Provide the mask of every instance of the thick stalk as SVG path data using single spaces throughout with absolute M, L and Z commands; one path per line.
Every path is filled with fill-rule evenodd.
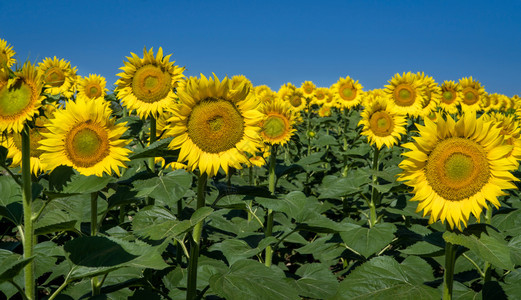
M 484 269 L 483 274 L 484 272 L 483 280 L 483 284 L 487 283 L 491 278 L 491 272 L 492 270 L 491 265 L 489 261 L 485 261 L 484 265 Z M 492 214 L 492 209 L 488 204 L 487 207 L 485 215 L 485 223 L 490 225 L 491 224 Z
M 195 299 L 197 295 L 197 273 L 198 261 L 200 245 L 200 238 L 201 238 L 204 220 L 202 220 L 194 226 L 192 237 L 189 262 L 188 271 L 188 275 L 187 294 L 186 299 L 189 300 Z M 198 177 L 197 190 L 197 205 L 196 210 L 205 206 L 205 190 L 207 182 L 207 173 L 203 173 Z
M 91 236 L 96 236 L 97 232 L 97 225 L 98 227 L 97 217 L 98 213 L 97 208 L 97 202 L 98 192 L 92 192 L 91 195 Z M 92 296 L 100 295 L 101 287 L 101 286 L 98 280 L 98 277 L 94 276 L 96 277 L 91 278 L 91 292 Z
M 269 161 L 269 190 L 271 195 L 275 195 L 275 188 L 276 176 L 275 172 L 276 162 L 276 154 L 277 150 L 276 145 L 271 145 L 271 151 Z M 270 209 L 268 209 L 267 222 L 265 232 L 265 236 L 268 237 L 272 235 L 273 223 L 273 211 Z M 265 266 L 270 267 L 272 263 L 273 249 L 270 244 L 265 250 Z
M 34 234 L 32 214 L 32 204 L 31 181 L 30 150 L 30 138 L 28 125 L 27 124 L 21 132 L 22 148 L 22 192 L 24 221 L 24 237 L 23 241 L 24 259 L 33 256 L 34 248 L 36 241 Z M 35 269 L 34 260 L 33 260 L 27 264 L 24 269 L 25 291 L 27 299 L 35 299 L 36 295 L 35 282 L 35 275 L 34 277 Z
M 156 119 L 153 115 L 150 118 L 150 131 L 149 144 L 151 145 L 155 142 L 157 137 L 156 134 Z M 155 157 L 150 157 L 149 160 L 149 167 L 153 174 L 155 171 Z M 147 196 L 147 204 L 150 205 L 154 205 L 155 203 L 155 199 Z
M 456 246 L 449 242 L 446 242 L 445 253 L 445 268 L 444 273 L 443 296 L 443 300 L 452 300 L 453 282 L 454 270 L 456 251 Z M 450 230 L 448 226 L 447 224 L 447 230 Z
M 378 195 L 378 192 L 375 186 L 378 184 L 378 178 L 376 172 L 378 171 L 379 159 L 379 152 L 380 152 L 379 148 L 375 145 L 374 148 L 374 152 L 372 170 L 373 168 L 372 182 L 373 186 L 372 187 L 372 191 L 371 198 L 369 203 L 370 213 L 370 220 L 369 224 L 371 228 L 372 227 L 376 224 L 377 220 L 376 207 Z

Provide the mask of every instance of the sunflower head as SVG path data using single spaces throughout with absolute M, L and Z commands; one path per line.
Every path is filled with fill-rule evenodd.
M 251 93 L 255 93 L 255 88 L 254 90 L 253 85 L 249 79 L 244 75 L 233 75 L 231 79 L 231 89 L 235 89 L 239 88 L 242 85 L 246 85 L 248 89 Z
M 295 90 L 290 90 L 283 99 L 289 104 L 294 111 L 301 111 L 305 109 L 307 105 L 307 101 L 302 92 L 298 89 L 293 89 Z
M 51 170 L 60 165 L 66 165 L 72 167 L 85 176 L 93 175 L 102 176 L 104 172 L 110 174 L 114 172 L 119 175 L 119 167 L 125 167 L 124 162 L 128 160 L 129 149 L 123 148 L 131 141 L 120 139 L 127 129 L 124 123 L 115 124 L 115 119 L 111 117 L 111 111 L 106 102 L 99 100 L 88 100 L 84 98 L 78 98 L 75 102 L 71 101 L 67 102 L 65 109 L 56 111 L 53 118 L 46 126 L 49 132 L 42 134 L 45 138 L 39 141 L 41 145 L 39 149 L 44 151 L 40 158 Z
M 418 80 L 423 87 L 425 95 L 423 99 L 421 116 L 427 116 L 435 111 L 441 100 L 442 92 L 440 87 L 431 76 L 424 74 L 424 72 L 418 72 L 416 75 Z
M 485 88 L 481 85 L 479 81 L 475 80 L 471 77 L 466 77 L 459 80 L 459 83 L 461 87 L 461 93 L 462 97 L 461 106 L 464 111 L 472 111 L 476 112 L 481 110 L 482 101 L 485 94 Z
M 151 115 L 155 117 L 163 113 L 166 108 L 172 106 L 176 98 L 175 90 L 179 86 L 179 82 L 184 78 L 183 72 L 185 67 L 174 66 L 174 62 L 169 61 L 171 54 L 163 57 L 163 51 L 161 46 L 154 57 L 153 48 L 147 51 L 146 46 L 143 51 L 144 56 L 141 60 L 136 54 L 131 53 L 131 57 L 127 57 L 128 62 L 124 62 L 125 66 L 120 68 L 123 72 L 118 74 L 120 78 L 115 82 L 116 86 L 115 91 L 122 104 L 130 110 L 135 110 L 140 117 L 145 118 Z
M 261 130 L 261 136 L 264 142 L 274 145 L 275 144 L 283 145 L 288 142 L 295 131 L 294 125 L 295 121 L 295 114 L 289 104 L 277 98 L 276 100 L 269 102 L 263 104 L 259 110 L 264 114 L 264 118 L 260 124 Z
M 291 83 L 289 82 L 287 83 L 282 85 L 278 91 L 277 93 L 280 99 L 285 99 L 287 95 L 297 89 L 297 87 Z
M 14 57 L 15 53 L 11 45 L 7 44 L 6 40 L 0 39 L 0 68 L 5 67 L 9 68 L 15 64 L 16 63 L 16 59 Z
M 340 77 L 338 81 L 331 86 L 331 91 L 335 99 L 336 103 L 339 108 L 345 108 L 349 109 L 354 107 L 360 104 L 362 100 L 364 94 L 362 85 L 348 76 L 344 78 Z
M 320 87 L 315 89 L 315 93 L 313 98 L 311 102 L 311 104 L 323 105 L 326 101 L 331 95 L 330 94 L 329 88 L 324 87 Z
M 392 101 L 390 103 L 393 110 L 415 117 L 420 116 L 422 112 L 425 94 L 425 88 L 418 79 L 417 75 L 410 72 L 401 74 L 396 74 L 389 82 L 390 84 L 386 86 L 385 91 L 389 96 Z
M 452 81 L 444 81 L 441 87 L 441 96 L 439 104 L 440 108 L 444 111 L 450 114 L 454 114 L 458 113 L 458 107 L 461 101 L 461 86 L 457 83 L 451 80 Z
M 259 98 L 260 103 L 266 103 L 276 100 L 274 99 L 279 99 L 277 93 L 269 89 L 263 89 L 258 92 L 256 92 L 256 96 L 258 100 Z
M 512 146 L 504 143 L 504 138 L 500 133 L 500 129 L 492 123 L 481 118 L 477 119 L 475 114 L 470 112 L 456 122 L 449 116 L 445 119 L 438 117 L 436 124 L 426 117 L 425 126 L 417 125 L 419 135 L 414 142 L 404 144 L 403 147 L 411 150 L 402 154 L 407 157 L 399 165 L 402 169 L 399 179 L 414 188 L 412 201 L 419 201 L 417 211 L 424 210 L 424 215 L 430 214 L 430 223 L 438 220 L 447 221 L 452 228 L 457 227 L 461 229 L 462 223 L 466 228 L 471 212 L 478 220 L 487 200 L 498 207 L 500 204 L 496 197 L 506 194 L 501 189 L 516 188 L 512 181 L 517 180 L 510 172 L 516 169 L 516 165 L 507 159 L 507 154 L 512 150 Z
M 16 132 L 21 132 L 26 121 L 31 119 L 38 113 L 38 109 L 41 105 L 44 98 L 41 94 L 42 86 L 41 78 L 35 68 L 30 62 L 26 62 L 20 71 L 15 72 L 15 78 L 9 78 L 6 69 L 0 69 L 0 132 L 12 130 Z
M 53 58 L 45 58 L 38 66 L 38 71 L 44 83 L 44 92 L 53 95 L 61 95 L 67 98 L 71 98 L 76 91 L 77 77 L 77 67 L 71 67 L 70 62 L 63 59 L 59 59 L 55 57 Z
M 370 144 L 376 144 L 377 149 L 381 149 L 385 145 L 389 148 L 398 143 L 402 134 L 406 134 L 406 130 L 405 127 L 406 121 L 404 116 L 397 113 L 388 108 L 386 97 L 375 97 L 371 104 L 365 107 L 361 114 L 362 118 L 358 124 L 363 126 L 362 133 L 360 134 L 367 136 Z
M 315 94 L 316 86 L 313 82 L 309 81 L 304 81 L 301 85 L 300 89 L 304 96 L 305 97 L 311 99 L 313 98 Z
M 104 77 L 99 75 L 93 74 L 88 74 L 90 76 L 79 79 L 77 87 L 78 92 L 76 97 L 84 97 L 88 99 L 104 99 L 105 96 L 108 89 L 106 89 L 106 81 Z
M 241 163 L 248 163 L 248 155 L 253 155 L 262 144 L 259 134 L 260 129 L 258 125 L 264 116 L 256 109 L 259 103 L 256 97 L 249 90 L 249 86 L 244 83 L 239 84 L 236 88 L 232 90 L 231 81 L 226 77 L 221 81 L 215 76 L 208 79 L 202 75 L 200 79 L 193 77 L 188 80 L 185 88 L 179 92 L 179 103 L 173 107 L 173 117 L 169 120 L 172 124 L 168 134 L 174 137 L 168 146 L 172 149 L 180 149 L 178 162 L 186 162 L 189 169 L 194 170 L 199 167 L 200 172 L 213 176 L 222 168 L 227 174 L 229 167 L 241 168 Z

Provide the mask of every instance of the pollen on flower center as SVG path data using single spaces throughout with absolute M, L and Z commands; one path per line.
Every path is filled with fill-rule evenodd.
M 218 153 L 233 148 L 243 138 L 244 128 L 244 122 L 243 118 L 235 106 L 231 102 L 219 99 L 209 98 L 202 101 L 195 106 L 189 117 L 188 124 L 188 134 L 194 143 L 203 151 L 211 153 Z
M 146 65 L 137 70 L 132 80 L 132 87 L 134 93 L 139 100 L 149 103 L 153 103 L 162 100 L 167 96 L 171 89 L 171 75 L 154 65 Z
M 109 149 L 108 136 L 105 130 L 97 125 L 89 121 L 79 124 L 68 133 L 65 140 L 66 153 L 70 160 L 77 165 L 83 167 L 90 167 L 102 161 L 109 153 Z
M 373 132 L 375 135 L 384 137 L 385 136 L 389 136 L 393 131 L 394 124 L 392 118 L 387 112 L 383 111 L 378 111 L 373 114 L 370 119 L 370 127 Z
M 63 85 L 65 81 L 65 75 L 63 71 L 60 68 L 56 67 L 50 67 L 45 73 L 43 77 L 45 83 L 53 87 L 59 87 Z
M 22 82 L 23 81 L 18 81 L 15 85 L 9 88 L 5 84 L 0 90 L 0 116 L 5 117 L 13 117 L 23 112 L 27 107 L 30 103 L 32 98 L 32 88 L 28 85 Z
M 415 92 L 409 84 L 401 84 L 396 87 L 394 94 L 395 103 L 400 106 L 409 106 L 413 104 L 415 100 L 416 95 Z

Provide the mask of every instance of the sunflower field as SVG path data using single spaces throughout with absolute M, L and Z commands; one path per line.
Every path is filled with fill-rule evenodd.
M 437 82 L 424 72 L 395 74 L 382 89 L 367 90 L 356 80 L 346 75 L 328 87 L 318 87 L 312 82 L 286 83 L 276 91 L 265 85 L 254 86 L 244 75 L 220 78 L 213 74 L 188 77 L 162 49 L 144 49 L 142 57 L 133 53 L 123 61 L 113 92 L 106 89 L 106 79 L 100 75 L 79 76 L 69 60 L 53 57 L 37 63 L 17 62 L 13 46 L 0 38 L 0 237 L 0 299 L 452 299 L 521 299 L 521 203 L 518 190 L 521 153 L 521 98 L 486 92 L 482 83 L 472 77 Z

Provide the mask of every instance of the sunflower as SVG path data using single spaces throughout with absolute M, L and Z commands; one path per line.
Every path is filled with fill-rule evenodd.
M 327 105 L 323 105 L 319 108 L 318 112 L 318 116 L 321 117 L 328 117 L 332 115 L 331 108 L 331 106 Z
M 269 86 L 265 85 L 254 86 L 254 91 L 257 95 L 263 92 L 264 91 L 272 91 L 272 90 Z
M 451 80 L 452 81 L 444 81 L 441 86 L 441 90 L 442 96 L 439 103 L 440 108 L 444 111 L 450 114 L 458 114 L 458 106 L 461 101 L 461 86 L 457 83 Z
M 278 96 L 276 92 L 274 92 L 270 89 L 263 89 L 259 91 L 261 92 L 256 92 L 256 96 L 260 103 L 266 103 L 278 99 Z
M 76 91 L 77 71 L 76 67 L 71 68 L 70 62 L 63 59 L 58 60 L 55 55 L 54 58 L 45 58 L 38 66 L 38 71 L 44 82 L 44 92 L 53 95 L 62 95 L 67 98 L 71 98 Z
M 172 149 L 180 149 L 178 162 L 187 162 L 187 166 L 191 171 L 199 167 L 200 172 L 213 176 L 218 172 L 220 167 L 227 173 L 230 167 L 241 169 L 241 163 L 248 163 L 248 155 L 253 155 L 262 144 L 259 133 L 260 129 L 258 125 L 264 115 L 256 109 L 259 103 L 255 96 L 249 92 L 248 86 L 244 83 L 232 90 L 230 80 L 226 77 L 221 81 L 216 77 L 208 79 L 202 75 L 200 79 L 193 77 L 189 79 L 185 88 L 179 92 L 180 103 L 173 107 L 173 116 L 169 121 L 173 123 L 168 134 L 174 137 L 168 146 Z
M 496 197 L 506 194 L 501 189 L 516 188 L 512 181 L 518 180 L 509 172 L 516 169 L 516 165 L 507 158 L 513 147 L 504 143 L 504 138 L 500 133 L 500 129 L 491 122 L 487 122 L 482 118 L 477 119 L 475 113 L 469 112 L 456 122 L 448 115 L 447 120 L 439 117 L 436 124 L 426 117 L 424 126 L 416 125 L 419 130 L 419 135 L 414 142 L 408 143 L 401 146 L 410 150 L 402 155 L 408 157 L 399 164 L 403 171 L 399 176 L 399 180 L 414 188 L 412 201 L 419 201 L 417 211 L 424 210 L 424 216 L 430 214 L 430 223 L 438 220 L 447 221 L 452 228 L 457 227 L 461 230 L 461 222 L 466 227 L 471 213 L 479 220 L 483 207 L 487 206 L 487 200 L 496 206 L 501 206 Z
M 251 82 L 246 76 L 242 75 L 233 75 L 231 79 L 231 89 L 236 89 L 241 86 L 244 85 L 248 88 L 251 93 L 255 93 L 255 91 Z
M 390 85 L 385 86 L 385 92 L 389 95 L 391 108 L 399 113 L 415 117 L 419 116 L 422 112 L 422 105 L 424 102 L 425 93 L 422 85 L 415 74 L 409 73 L 403 73 L 403 75 L 397 74 L 389 81 Z
M 40 77 L 34 66 L 29 61 L 23 65 L 21 70 L 15 73 L 15 77 L 10 79 L 9 78 L 8 70 L 0 68 L 0 132 L 7 131 L 21 132 L 26 121 L 31 119 L 38 113 L 38 109 L 41 105 L 44 98 L 41 94 L 42 84 Z
M 278 91 L 277 93 L 279 97 L 279 98 L 284 99 L 290 93 L 297 89 L 296 86 L 289 82 L 287 83 L 282 85 Z
M 304 96 L 305 97 L 311 99 L 314 97 L 316 89 L 316 85 L 313 82 L 309 81 L 304 81 L 301 85 L 300 89 Z
M 483 119 L 487 121 L 491 120 L 501 130 L 500 135 L 504 136 L 505 143 L 513 147 L 510 153 L 506 157 L 514 164 L 518 165 L 521 158 L 521 125 L 519 121 L 515 119 L 515 115 L 505 115 L 501 113 L 497 113 L 493 112 L 493 113 L 483 115 Z
M 129 149 L 123 148 L 131 141 L 120 139 L 127 129 L 126 122 L 115 124 L 115 118 L 111 118 L 111 111 L 107 103 L 99 100 L 88 100 L 84 98 L 78 98 L 75 102 L 67 101 L 65 109 L 56 111 L 53 118 L 45 127 L 50 131 L 40 133 L 46 138 L 39 141 L 41 145 L 39 149 L 45 151 L 41 156 L 42 161 L 51 170 L 61 165 L 66 165 L 74 168 L 80 173 L 86 176 L 94 175 L 101 176 L 105 173 L 112 174 L 112 170 L 119 175 L 119 167 L 125 167 L 124 162 L 128 161 Z
M 388 97 L 386 93 L 385 93 L 383 89 L 375 89 L 367 91 L 366 91 L 362 100 L 362 104 L 363 106 L 367 106 L 371 105 L 374 101 L 375 100 L 381 97 L 384 97 L 388 102 Z
M 363 96 L 362 86 L 359 82 L 354 80 L 348 76 L 344 78 L 340 77 L 336 83 L 332 85 L 331 90 L 336 102 L 338 108 L 345 108 L 350 109 L 356 106 L 362 102 Z
M 466 77 L 459 80 L 459 83 L 461 87 L 462 99 L 461 106 L 463 111 L 467 112 L 472 111 L 476 112 L 481 110 L 482 101 L 485 95 L 485 90 L 483 86 L 478 82 L 480 81 L 474 80 L 471 75 L 470 77 Z
M 385 145 L 389 148 L 397 144 L 402 134 L 406 134 L 406 129 L 405 127 L 406 121 L 404 116 L 397 113 L 388 108 L 386 97 L 376 97 L 369 106 L 364 109 L 361 114 L 361 119 L 358 125 L 364 125 L 361 134 L 367 136 L 368 140 L 371 145 L 376 144 L 377 148 L 380 149 Z
M 49 132 L 44 126 L 48 121 L 47 117 L 41 116 L 35 119 L 36 128 L 29 128 L 30 142 L 30 165 L 31 173 L 38 177 L 38 174 L 46 169 L 40 159 L 40 155 L 44 152 L 42 150 L 38 149 L 40 140 L 44 139 L 42 132 Z M 22 138 L 20 133 L 16 132 L 12 132 L 2 144 L 8 151 L 7 157 L 12 159 L 11 167 L 16 167 L 21 165 L 22 161 Z
M 15 53 L 16 54 L 11 45 L 7 44 L 6 40 L 0 39 L 0 68 L 4 67 L 5 65 L 8 69 L 9 68 L 14 64 L 16 63 L 16 59 L 14 57 Z
M 297 130 L 294 128 L 295 120 L 295 114 L 288 103 L 278 99 L 277 100 L 263 104 L 259 110 L 264 114 L 265 118 L 260 124 L 261 128 L 261 136 L 265 143 L 274 145 L 275 144 L 283 145 L 288 142 L 293 134 Z
M 301 111 L 305 109 L 307 105 L 307 101 L 302 92 L 298 89 L 293 89 L 295 90 L 290 90 L 283 99 L 289 104 L 291 105 L 291 109 L 297 112 Z
M 316 104 L 321 106 L 326 104 L 326 101 L 330 95 L 329 96 L 330 93 L 329 88 L 324 87 L 320 87 L 315 89 L 315 93 L 313 99 L 312 99 L 310 104 Z
M 94 74 L 89 74 L 89 76 L 82 78 L 78 81 L 77 88 L 78 91 L 77 96 L 78 98 L 82 97 L 86 97 L 88 99 L 104 99 L 105 96 L 108 89 L 106 89 L 106 79 L 102 76 Z
M 166 109 L 174 104 L 177 97 L 174 91 L 179 85 L 179 83 L 184 77 L 183 73 L 184 67 L 175 66 L 174 63 L 169 61 L 171 54 L 163 57 L 163 51 L 161 46 L 154 58 L 153 48 L 148 51 L 144 48 L 144 58 L 142 59 L 132 52 L 131 57 L 127 57 L 128 62 L 124 62 L 125 66 L 120 68 L 123 72 L 116 75 L 120 77 L 116 82 L 116 86 L 115 91 L 122 104 L 130 110 L 136 110 L 137 114 L 142 118 L 146 118 L 150 115 L 156 117 Z
M 421 116 L 426 117 L 433 113 L 435 111 L 441 100 L 442 94 L 440 87 L 431 76 L 425 75 L 424 72 L 418 72 L 416 76 L 423 86 L 424 87 L 425 95 L 423 99 Z

